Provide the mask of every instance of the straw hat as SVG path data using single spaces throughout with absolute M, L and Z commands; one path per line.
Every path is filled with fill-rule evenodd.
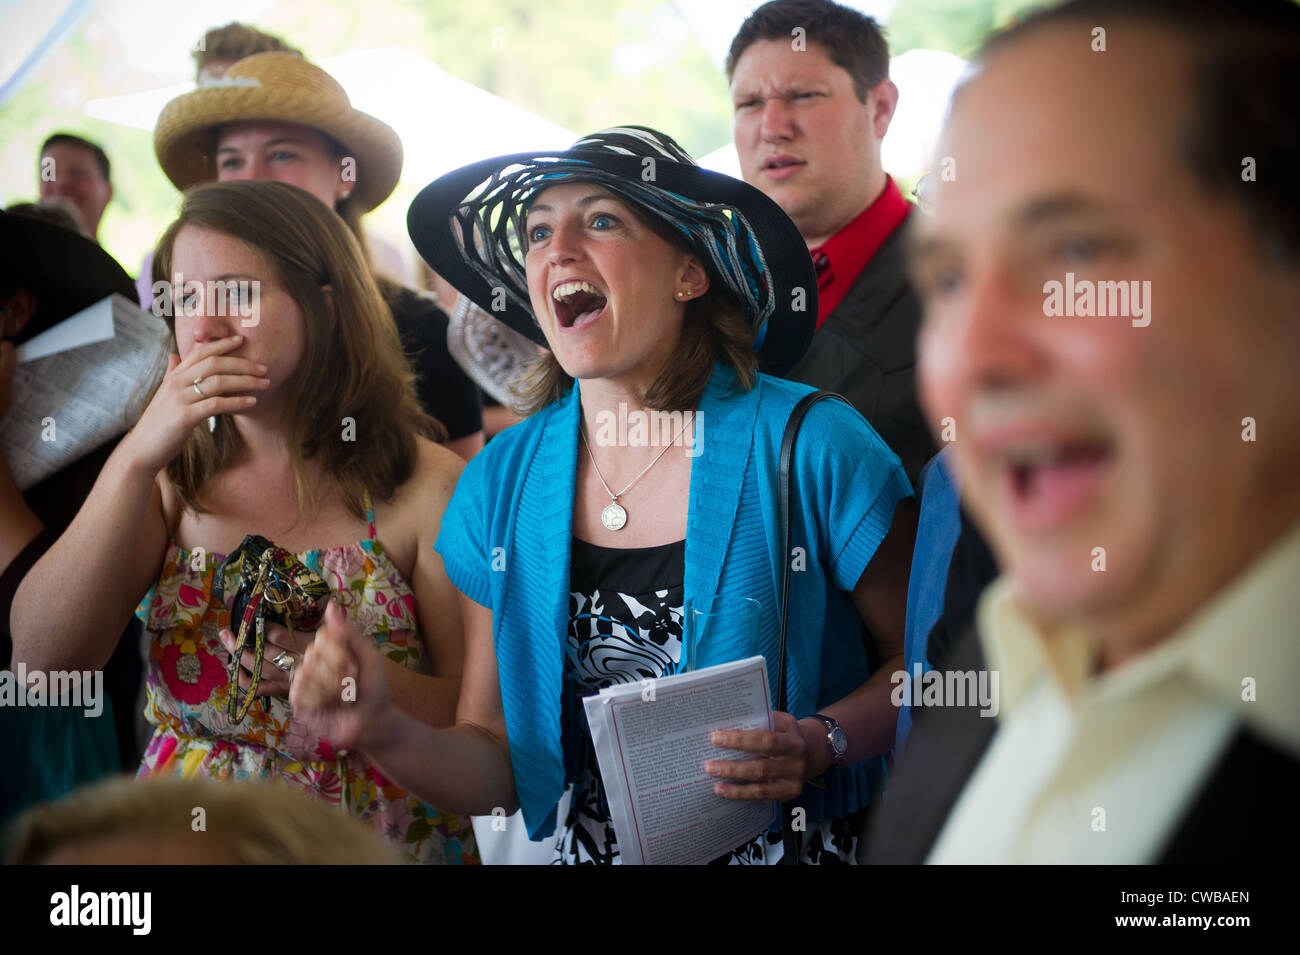
M 293 53 L 273 52 L 251 55 L 233 64 L 224 75 L 170 101 L 161 112 L 154 133 L 155 153 L 164 172 L 178 189 L 216 179 L 215 132 L 220 125 L 231 122 L 263 120 L 296 123 L 334 138 L 356 161 L 356 185 L 352 194 L 361 211 L 369 211 L 384 201 L 396 187 L 403 163 L 403 148 L 397 133 L 385 123 L 353 108 L 343 87 L 323 70 Z
M 548 344 L 531 311 L 524 258 L 526 213 L 534 197 L 545 188 L 567 182 L 596 182 L 632 202 L 646 214 L 679 231 L 714 280 L 727 290 L 749 320 L 762 371 L 780 376 L 794 366 L 810 344 L 815 327 L 818 283 L 807 248 L 795 225 L 774 201 L 743 181 L 701 168 L 670 136 L 644 126 L 624 126 L 593 133 L 566 150 L 512 154 L 476 162 L 440 177 L 421 191 L 408 210 L 408 230 L 418 251 L 435 271 L 493 317 L 540 345 Z

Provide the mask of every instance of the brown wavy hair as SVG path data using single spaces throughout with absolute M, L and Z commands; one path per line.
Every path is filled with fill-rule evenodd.
M 153 267 L 153 280 L 171 282 L 173 245 L 182 227 L 192 226 L 231 235 L 257 250 L 304 316 L 304 353 L 287 387 L 282 420 L 301 515 L 315 503 L 305 478 L 304 462 L 311 460 L 330 476 L 342 501 L 355 516 L 364 517 L 363 490 L 368 489 L 377 500 L 388 500 L 412 474 L 417 456 L 416 434 L 440 442 L 446 430 L 420 407 L 396 327 L 361 249 L 343 219 L 307 191 L 274 180 L 198 184 L 185 192 L 180 216 L 168 227 L 157 247 Z M 206 481 L 231 463 L 241 442 L 229 415 L 220 415 L 215 430 L 197 427 L 165 471 L 184 507 L 202 513 L 201 496 Z M 343 418 L 354 420 L 352 440 L 342 440 Z M 175 321 L 167 319 L 175 339 Z

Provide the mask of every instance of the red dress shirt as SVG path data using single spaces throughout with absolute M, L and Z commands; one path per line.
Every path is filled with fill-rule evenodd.
M 880 196 L 859 215 L 819 247 L 809 250 L 818 274 L 819 294 L 818 329 L 843 298 L 869 260 L 907 216 L 911 207 L 892 178 L 887 175 L 885 187 Z

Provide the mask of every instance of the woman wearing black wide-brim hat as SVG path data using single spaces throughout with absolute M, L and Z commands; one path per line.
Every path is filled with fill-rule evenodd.
M 66 706 L 32 707 L 0 706 L 0 766 L 6 767 L 4 783 L 0 783 L 0 828 L 24 806 L 53 799 L 86 782 L 133 768 L 140 760 L 133 713 L 142 677 L 138 625 L 133 623 L 120 636 L 116 649 L 103 665 L 103 712 L 91 717 L 84 710 Z M 0 423 L 12 408 L 17 346 L 28 340 L 115 292 L 134 302 L 134 282 L 116 260 L 96 242 L 79 233 L 57 207 L 22 204 L 0 214 Z M 20 492 L 4 447 L 0 445 L 0 667 L 11 665 L 12 642 L 10 612 L 19 583 L 76 516 L 118 440 L 114 439 Z
M 787 418 L 809 388 L 767 375 L 791 367 L 809 342 L 817 309 L 815 273 L 797 229 L 773 202 L 742 182 L 701 169 L 666 135 L 642 127 L 621 127 L 589 136 L 564 153 L 500 156 L 443 176 L 418 195 L 408 216 L 412 239 L 431 266 L 480 306 L 547 347 L 524 388 L 534 414 L 497 437 L 465 470 L 443 519 L 437 549 L 461 594 L 467 644 L 458 727 L 438 731 L 419 726 L 383 705 L 382 674 L 372 653 L 350 633 L 320 636 L 296 686 L 299 704 L 342 744 L 375 751 L 386 771 L 416 792 L 472 813 L 521 806 L 530 838 L 555 837 L 557 805 L 568 786 L 575 796 L 555 844 L 557 862 L 617 862 L 619 852 L 580 701 L 600 687 L 681 672 L 687 660 L 682 621 L 688 601 L 718 593 L 758 603 L 758 644 L 776 688 L 779 590 L 785 560 L 794 560 L 788 603 L 788 712 L 773 713 L 773 731 L 719 733 L 713 743 L 756 758 L 706 762 L 718 795 L 733 799 L 798 799 L 806 825 L 803 861 L 852 861 L 861 813 L 880 792 L 896 719 L 889 676 L 901 659 L 906 588 L 915 522 L 910 506 L 894 511 L 912 492 L 897 458 L 855 410 L 832 400 L 814 405 L 803 424 L 790 473 L 800 493 L 791 516 L 793 555 L 783 555 L 776 522 L 777 461 Z M 705 637 L 694 651 L 700 668 L 747 656 L 743 641 Z M 734 848 L 727 861 L 771 863 L 784 851 L 774 831 Z M 336 706 L 338 678 L 354 662 L 360 668 L 357 702 Z M 864 622 L 884 660 L 873 678 L 860 631 Z

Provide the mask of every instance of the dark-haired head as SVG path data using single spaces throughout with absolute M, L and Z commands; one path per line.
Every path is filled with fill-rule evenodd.
M 817 44 L 825 49 L 831 61 L 849 73 L 859 101 L 865 103 L 870 89 L 889 75 L 889 49 L 883 32 L 874 19 L 848 7 L 826 0 L 772 0 L 754 10 L 744 22 L 733 39 L 724 64 L 728 80 L 733 79 L 736 66 L 744 52 L 755 42 L 780 39 L 785 41 L 800 40 Z
M 111 183 L 111 165 L 107 154 L 99 144 L 77 135 L 64 132 L 58 132 L 49 136 L 42 144 L 40 152 L 43 158 L 53 147 L 60 145 L 68 145 L 84 150 L 91 155 L 103 178 L 106 183 Z
M 1178 40 L 1186 53 L 1183 106 L 1169 147 L 1211 194 L 1237 202 L 1257 227 L 1259 239 L 1271 257 L 1291 262 L 1300 261 L 1300 147 L 1300 7 L 1294 0 L 1072 0 L 1036 11 L 986 40 L 976 59 L 984 64 L 1016 43 L 1048 29 L 1077 25 L 1090 35 L 1099 28 L 1112 40 L 1127 27 L 1149 27 Z M 1243 179 L 1243 162 L 1253 158 L 1253 175 Z

